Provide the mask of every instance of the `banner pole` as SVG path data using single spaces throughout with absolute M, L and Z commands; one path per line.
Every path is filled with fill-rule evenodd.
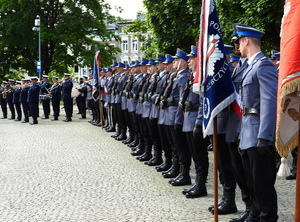
M 297 159 L 296 182 L 295 202 L 295 208 L 294 217 L 294 221 L 296 222 L 300 221 L 300 178 L 300 160 L 299 162 L 300 154 L 299 150 L 300 132 L 300 120 L 298 120 L 298 146 Z M 299 109 L 300 111 L 300 106 Z
M 217 116 L 215 116 L 213 122 L 213 144 L 214 162 L 214 221 L 217 222 L 218 222 L 218 142 L 217 125 Z

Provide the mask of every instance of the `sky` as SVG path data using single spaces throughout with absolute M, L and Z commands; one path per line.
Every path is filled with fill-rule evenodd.
M 124 19 L 135 19 L 136 17 L 136 15 L 139 10 L 144 11 L 145 11 L 144 7 L 143 6 L 143 0 L 129 0 L 131 1 L 123 0 L 106 0 L 104 1 L 112 6 L 112 10 L 110 12 L 112 15 L 119 16 Z M 115 6 L 119 6 L 123 8 L 124 9 L 123 13 L 117 13 L 115 9 L 114 11 Z

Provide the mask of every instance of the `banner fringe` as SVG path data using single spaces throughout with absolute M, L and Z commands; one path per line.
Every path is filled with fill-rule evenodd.
M 280 91 L 279 95 L 281 99 L 280 101 L 279 108 L 279 112 L 277 118 L 277 126 L 281 126 L 280 125 L 281 123 L 281 119 L 283 111 L 284 106 L 285 96 L 295 92 L 300 91 L 300 78 L 297 78 L 290 81 L 283 85 Z M 276 139 L 275 146 L 280 156 L 286 158 L 292 149 L 294 149 L 298 144 L 298 134 L 299 132 L 295 134 L 292 138 L 287 144 L 283 144 L 280 139 L 280 136 L 279 127 L 277 127 L 276 130 Z

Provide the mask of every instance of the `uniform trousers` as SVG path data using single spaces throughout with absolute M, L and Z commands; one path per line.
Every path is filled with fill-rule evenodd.
M 117 118 L 118 122 L 118 126 L 122 129 L 125 130 L 126 128 L 125 114 L 124 110 L 121 109 L 121 103 L 115 103 Z
M 171 143 L 170 145 L 169 140 L 166 133 L 165 126 L 160 124 L 158 124 L 158 132 L 160 143 L 162 147 L 163 152 L 164 150 L 164 155 L 166 159 L 167 160 L 171 160 L 172 158 L 172 152 Z
M 124 111 L 125 125 L 128 127 L 130 134 L 133 134 L 134 132 L 131 120 L 130 119 L 130 115 L 128 111 L 128 109 L 124 110 L 122 111 Z
M 8 104 L 9 110 L 10 108 L 11 115 L 11 119 L 15 119 L 15 111 L 14 104 L 11 102 L 7 102 Z
M 149 131 L 150 126 L 150 122 L 149 118 L 143 118 L 141 117 L 142 122 L 141 122 L 143 141 L 144 139 L 145 147 L 147 148 L 147 152 L 150 153 L 151 153 L 153 141 L 152 140 L 150 130 Z
M 65 99 L 63 100 L 65 112 L 66 113 L 66 117 L 67 119 L 71 119 L 72 118 L 73 108 L 73 100 L 71 99 Z
M 29 103 L 30 111 L 33 121 L 33 123 L 37 123 L 38 112 L 39 106 L 38 102 L 33 103 L 31 102 Z
M 225 141 L 225 134 L 219 134 L 217 135 L 218 139 L 218 162 L 219 178 L 220 182 L 222 185 L 224 190 L 230 191 L 236 189 L 236 181 L 234 176 L 231 158 L 228 146 L 226 142 Z M 211 139 L 212 141 L 212 137 L 211 135 Z
M 187 140 L 186 135 L 183 131 L 182 133 L 182 125 L 176 125 L 176 127 L 172 126 L 170 127 L 174 129 L 175 130 L 171 130 L 172 135 L 174 133 L 173 138 L 177 144 L 177 146 L 176 146 L 180 165 L 182 165 L 186 167 L 190 167 L 191 163 L 191 154 L 189 149 L 187 145 Z
M 158 119 L 156 118 L 152 118 L 148 119 L 148 130 L 150 134 L 151 139 L 153 144 L 154 150 L 160 152 L 162 151 L 162 147 L 160 142 L 158 128 L 158 123 L 157 125 Z
M 241 191 L 243 201 L 246 202 L 251 200 L 249 191 L 247 185 L 244 171 L 243 166 L 241 155 L 239 150 L 238 147 L 237 143 L 233 142 L 229 142 L 228 145 L 232 163 L 233 172 L 237 183 Z
M 22 118 L 22 116 L 21 103 L 19 102 L 15 103 L 14 104 L 17 115 L 17 119 L 20 121 Z
M 245 150 L 241 150 L 241 155 L 244 168 L 245 176 L 247 184 L 251 197 L 253 205 L 256 210 L 260 212 L 260 222 L 271 222 L 277 221 L 278 217 L 277 212 L 278 208 L 277 203 L 277 194 L 274 186 L 276 178 L 275 152 L 275 148 L 271 145 L 270 147 L 272 154 L 268 156 L 264 156 L 258 153 L 257 147 L 250 148 Z
M 54 118 L 58 118 L 58 117 L 60 113 L 60 101 L 52 101 L 52 106 Z
M 26 102 L 22 102 L 22 106 L 24 117 L 24 121 L 27 121 L 25 122 L 29 121 L 29 104 Z
M 41 100 L 44 113 L 45 118 L 48 118 L 50 114 L 50 100 Z
M 164 125 L 165 132 L 168 140 L 171 146 L 172 152 L 173 165 L 175 162 L 175 164 L 179 164 L 178 148 L 176 147 L 178 146 L 175 136 L 176 138 L 175 133 L 174 126 Z
M 187 143 L 189 147 L 195 166 L 196 174 L 197 177 L 206 179 L 208 175 L 209 162 L 208 155 L 207 147 L 209 143 L 208 137 L 204 138 L 196 138 L 193 136 L 193 132 L 186 132 Z
M 3 117 L 6 118 L 7 118 L 7 101 L 1 101 L 1 108 L 3 113 Z M 1 94 L 0 96 L 2 96 Z

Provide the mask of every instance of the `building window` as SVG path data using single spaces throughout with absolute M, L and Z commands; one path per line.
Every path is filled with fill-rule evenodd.
M 132 42 L 132 51 L 138 51 L 138 40 L 137 39 L 133 39 Z
M 128 41 L 127 40 L 123 40 L 122 43 L 122 51 L 128 51 Z

